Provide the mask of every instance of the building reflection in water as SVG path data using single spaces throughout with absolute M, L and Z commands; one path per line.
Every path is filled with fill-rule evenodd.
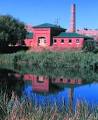
M 24 74 L 23 79 L 26 81 L 30 80 L 31 82 L 32 80 L 32 87 L 33 91 L 38 92 L 50 92 L 51 86 L 51 85 L 55 85 L 58 86 L 59 89 L 62 85 L 63 86 L 65 87 L 65 86 L 70 88 L 71 86 L 80 85 L 82 84 L 82 80 L 80 79 L 72 79 L 58 78 L 51 78 L 44 76 L 40 76 L 29 74 Z
M 68 100 L 69 102 L 68 105 L 71 112 L 73 108 L 74 89 L 74 87 L 78 86 L 82 84 L 82 80 L 80 79 L 67 79 L 62 77 L 60 78 L 51 78 L 44 76 L 38 76 L 30 74 L 25 74 L 23 77 L 24 80 L 26 81 L 30 80 L 32 84 L 32 88 L 34 92 L 39 93 L 50 93 L 59 92 L 65 88 L 66 87 L 67 87 L 69 91 L 68 96 Z
M 58 78 L 43 76 L 39 75 L 27 74 L 22 74 L 15 72 L 11 70 L 4 69 L 0 69 L 0 89 L 4 90 L 3 91 L 3 92 L 7 92 L 8 96 L 11 97 L 11 92 L 13 91 L 17 95 L 20 97 L 27 97 L 26 95 L 32 99 L 36 99 L 34 100 L 39 102 L 38 103 L 41 105 L 40 103 L 44 103 L 47 102 L 46 99 L 51 103 L 55 104 L 54 103 L 55 101 L 61 104 L 63 97 L 65 101 L 65 104 L 69 106 L 71 112 L 73 108 L 73 105 L 75 105 L 77 101 L 77 99 L 85 98 L 88 101 L 93 103 L 94 100 L 98 102 L 98 84 L 95 84 L 89 83 L 85 80 L 68 78 L 60 77 L 56 77 Z M 84 85 L 85 86 L 79 87 L 77 86 L 82 86 L 80 85 Z M 88 84 L 86 85 L 83 84 Z M 31 94 L 28 94 L 29 93 Z
M 47 77 L 43 76 L 38 76 L 30 74 L 25 74 L 23 79 L 26 80 L 31 80 L 32 82 L 32 87 L 33 91 L 38 92 L 49 92 L 49 79 Z

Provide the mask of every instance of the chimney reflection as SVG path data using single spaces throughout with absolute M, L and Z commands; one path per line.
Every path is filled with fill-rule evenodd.
M 72 79 L 60 77 L 56 78 L 50 78 L 46 76 L 39 76 L 31 74 L 25 74 L 22 76 L 24 81 L 31 81 L 32 83 L 32 88 L 34 92 L 41 93 L 48 93 L 53 92 L 51 93 L 55 92 L 53 91 L 58 92 L 66 87 L 69 89 L 68 96 L 68 98 L 69 104 L 68 104 L 70 112 L 74 111 L 73 110 L 73 105 L 74 91 L 74 87 L 78 86 L 76 85 L 80 85 L 82 84 L 82 80 L 80 79 Z M 17 78 L 22 77 L 18 74 L 15 74 L 15 75 Z
M 69 100 L 69 106 L 68 104 L 69 108 L 70 113 L 74 112 L 73 111 L 73 102 L 74 92 L 74 88 L 71 88 L 70 87 L 68 96 Z
M 58 78 L 56 79 L 52 79 L 52 83 L 59 85 L 57 86 L 63 85 L 64 85 L 64 86 L 69 88 L 68 95 L 68 102 L 69 100 L 68 107 L 71 114 L 73 111 L 73 103 L 74 93 L 74 89 L 75 85 L 81 85 L 82 84 L 82 80 L 80 79 L 70 79 L 62 78 Z

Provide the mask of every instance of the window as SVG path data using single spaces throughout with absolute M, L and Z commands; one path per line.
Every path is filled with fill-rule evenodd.
M 69 39 L 69 43 L 72 43 L 72 41 L 73 40 Z
M 41 46 L 45 46 L 46 44 L 46 38 L 44 37 L 38 37 L 38 45 Z
M 79 39 L 76 39 L 76 43 L 79 43 Z
M 64 43 L 64 39 L 61 39 L 61 43 Z
M 54 43 L 58 42 L 56 41 L 58 40 L 54 39 Z
M 36 81 L 37 79 L 37 83 L 44 83 L 43 77 L 39 76 L 37 76 Z
M 60 82 L 63 82 L 63 78 L 60 78 Z

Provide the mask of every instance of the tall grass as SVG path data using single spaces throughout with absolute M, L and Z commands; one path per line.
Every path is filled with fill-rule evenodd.
M 61 109 L 58 108 L 56 104 L 53 106 L 52 107 L 48 105 L 49 106 L 44 107 L 40 106 L 36 106 L 38 105 L 32 103 L 30 100 L 26 99 L 25 99 L 22 101 L 21 102 L 13 92 L 12 95 L 10 99 L 9 99 L 2 94 L 2 95 L 0 95 L 1 96 L 2 96 L 2 99 L 0 99 L 0 120 L 98 120 L 98 107 L 96 106 L 97 107 L 92 107 L 88 105 L 88 103 L 80 101 L 77 101 L 76 107 L 73 111 L 69 108 L 67 108 L 65 103 L 63 104 Z
M 38 53 L 32 52 L 27 52 L 21 51 L 23 52 L 20 52 L 12 54 L 8 54 L 0 55 L 0 63 L 15 64 L 17 64 L 23 66 L 36 66 L 40 68 L 56 68 L 61 69 L 66 68 L 64 69 L 68 68 L 81 69 L 81 68 L 94 69 L 97 67 L 98 67 L 98 54 L 96 54 L 89 52 L 85 53 L 85 52 L 78 51 L 74 52 L 76 51 L 68 52 L 69 51 L 65 52 L 53 52 L 47 51 Z
M 95 72 L 98 67 L 98 54 L 96 54 L 89 52 L 86 53 L 81 51 L 76 51 L 68 52 L 70 51 L 60 52 L 53 52 L 47 51 L 38 53 L 32 52 L 28 52 L 23 51 L 12 54 L 4 54 L 0 55 L 0 67 L 7 66 L 8 66 L 8 69 L 12 67 L 14 71 L 15 69 L 17 73 L 18 72 L 22 74 L 26 73 L 30 73 L 40 75 L 44 75 L 52 77 L 61 77 L 59 76 L 68 77 L 72 77 L 72 79 L 75 75 L 77 78 L 81 78 L 84 80 L 88 80 L 89 82 L 93 80 L 94 81 L 96 81 L 98 78 L 98 76 L 96 72 Z

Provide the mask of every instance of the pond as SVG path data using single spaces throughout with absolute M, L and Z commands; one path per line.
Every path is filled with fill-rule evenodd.
M 22 73 L 18 71 L 14 70 L 7 69 L 5 68 L 1 68 L 0 71 L 0 89 L 1 89 L 8 94 L 9 98 L 11 96 L 11 92 L 14 91 L 21 99 L 23 98 L 27 98 L 29 99 L 38 106 L 45 106 L 49 104 L 52 106 L 56 104 L 58 105 L 56 106 L 61 106 L 65 104 L 66 106 L 70 106 L 70 107 L 72 110 L 75 106 L 77 101 L 81 100 L 86 102 L 91 105 L 98 105 L 98 87 L 97 76 L 95 79 L 91 77 L 92 80 L 87 80 L 87 77 L 83 79 L 83 77 L 79 77 L 75 76 L 74 77 L 66 76 L 68 77 L 62 76 L 55 76 L 40 75 L 32 73 Z

